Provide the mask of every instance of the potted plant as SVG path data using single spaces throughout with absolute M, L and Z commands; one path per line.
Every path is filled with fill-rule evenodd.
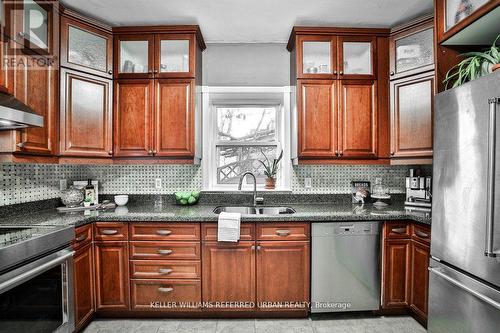
M 264 167 L 264 174 L 266 175 L 265 186 L 266 189 L 274 189 L 276 185 L 276 176 L 277 172 L 279 169 L 279 164 L 283 156 L 283 151 L 282 149 L 278 157 L 278 158 L 273 159 L 273 160 L 272 164 L 271 162 L 261 148 L 261 153 L 263 154 L 265 158 L 265 162 L 263 161 L 259 161 Z
M 462 84 L 488 74 L 500 68 L 500 46 L 496 46 L 500 38 L 499 34 L 491 46 L 491 47 L 483 52 L 468 52 L 460 55 L 467 57 L 448 71 L 443 81 L 446 90 L 449 87 L 454 88 Z

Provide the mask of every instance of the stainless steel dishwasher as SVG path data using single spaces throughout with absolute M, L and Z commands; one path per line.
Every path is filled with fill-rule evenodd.
M 329 312 L 362 311 L 379 310 L 380 304 L 380 236 L 381 222 L 348 222 L 312 223 L 312 246 L 311 313 Z

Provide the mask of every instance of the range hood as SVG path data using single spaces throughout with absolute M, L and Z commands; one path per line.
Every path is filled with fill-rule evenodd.
M 20 129 L 30 127 L 43 127 L 44 122 L 44 118 L 36 113 L 29 107 L 17 99 L 12 95 L 0 92 L 0 130 Z

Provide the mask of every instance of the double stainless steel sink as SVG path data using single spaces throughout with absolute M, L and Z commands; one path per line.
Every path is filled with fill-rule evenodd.
M 219 206 L 214 209 L 214 213 L 219 214 L 222 212 L 239 213 L 243 215 L 276 215 L 291 214 L 296 213 L 294 209 L 290 207 L 285 207 L 263 206 Z

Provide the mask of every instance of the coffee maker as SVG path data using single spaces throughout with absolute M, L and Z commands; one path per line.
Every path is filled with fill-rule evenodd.
M 419 207 L 426 208 L 430 209 L 432 200 L 432 176 L 423 176 L 420 169 L 409 169 L 409 175 L 406 179 L 406 195 L 405 206 Z

